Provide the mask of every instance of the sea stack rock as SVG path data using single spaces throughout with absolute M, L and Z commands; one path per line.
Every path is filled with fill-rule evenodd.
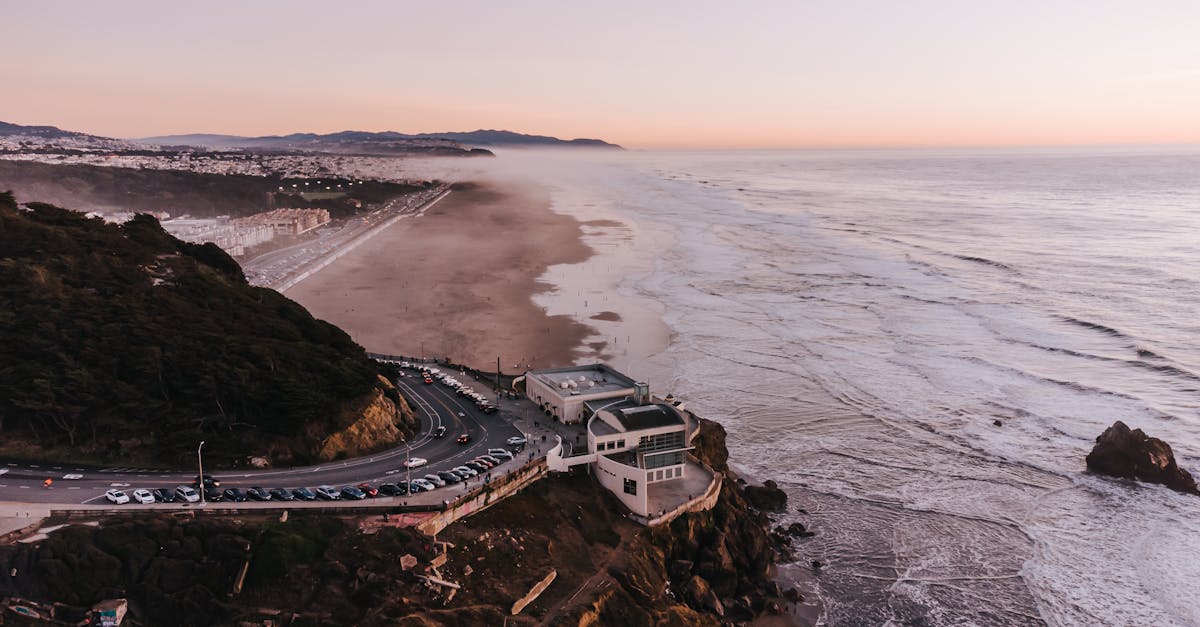
M 745 486 L 744 491 L 745 497 L 753 507 L 762 511 L 782 512 L 786 509 L 787 501 L 787 494 L 779 488 L 775 482 L 767 479 L 762 486 Z
M 1121 421 L 1117 421 L 1096 439 L 1096 445 L 1086 458 L 1087 467 L 1092 471 L 1116 477 L 1135 479 L 1146 482 L 1162 484 L 1176 491 L 1200 495 L 1196 482 L 1189 472 L 1178 467 L 1170 446 L 1164 441 L 1148 436 L 1140 429 L 1132 430 Z

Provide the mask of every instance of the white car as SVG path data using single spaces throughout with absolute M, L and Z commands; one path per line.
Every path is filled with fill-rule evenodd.
M 514 436 L 507 439 L 506 443 L 511 446 L 517 446 L 526 444 L 527 441 L 525 437 L 521 436 Z
M 117 489 L 110 489 L 104 494 L 107 500 L 114 504 L 121 504 L 128 503 L 130 500 L 129 496 L 122 491 Z
M 413 478 L 412 483 L 417 485 L 423 488 L 424 490 L 429 491 L 435 490 L 439 486 L 437 486 L 429 481 L 422 478 Z
M 176 486 L 175 493 L 176 499 L 188 503 L 194 503 L 200 501 L 200 496 L 194 488 L 184 485 Z
M 316 487 L 315 491 L 318 498 L 322 500 L 340 500 L 340 491 L 335 487 L 327 485 Z
M 513 458 L 513 454 L 509 451 L 505 449 L 494 448 L 487 451 L 487 455 L 493 456 L 500 459 L 509 460 Z
M 134 500 L 141 504 L 151 504 L 155 502 L 153 495 L 148 489 L 135 489 L 132 494 Z
M 410 458 L 403 463 L 406 468 L 415 468 L 423 466 L 427 464 L 428 460 L 421 458 Z

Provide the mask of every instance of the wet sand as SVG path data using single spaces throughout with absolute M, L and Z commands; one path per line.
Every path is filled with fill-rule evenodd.
M 581 263 L 593 254 L 583 241 L 580 223 L 574 218 L 552 212 L 547 192 L 533 185 L 487 182 L 455 184 L 454 191 L 420 217 L 402 220 L 324 269 L 288 290 L 287 294 L 315 315 L 341 327 L 370 352 L 443 358 L 492 371 L 499 356 L 504 372 L 573 364 L 585 339 L 595 331 L 565 315 L 547 316 L 531 297 L 550 288 L 537 280 L 550 265 Z

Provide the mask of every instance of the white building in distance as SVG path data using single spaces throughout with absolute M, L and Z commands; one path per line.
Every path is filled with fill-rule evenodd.
M 526 382 L 526 396 L 558 421 L 567 424 L 578 424 L 591 415 L 585 411 L 584 403 L 610 399 L 617 399 L 634 396 L 637 385 L 633 380 L 604 364 L 589 365 L 532 371 L 527 372 L 524 378 Z

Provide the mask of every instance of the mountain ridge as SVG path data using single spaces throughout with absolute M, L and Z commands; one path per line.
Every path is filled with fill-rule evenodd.
M 379 132 L 348 130 L 324 134 L 300 132 L 283 135 L 272 135 L 252 137 L 234 135 L 203 133 L 159 136 L 132 139 L 137 142 L 160 145 L 196 145 L 208 147 L 278 147 L 289 142 L 379 142 L 425 140 L 442 140 L 483 147 L 492 146 L 516 147 L 523 146 L 566 147 L 593 147 L 611 149 L 624 149 L 620 146 L 599 139 L 589 138 L 562 139 L 550 136 L 518 133 L 513 131 L 492 129 L 478 129 L 474 131 L 406 134 L 394 131 L 383 131 Z

